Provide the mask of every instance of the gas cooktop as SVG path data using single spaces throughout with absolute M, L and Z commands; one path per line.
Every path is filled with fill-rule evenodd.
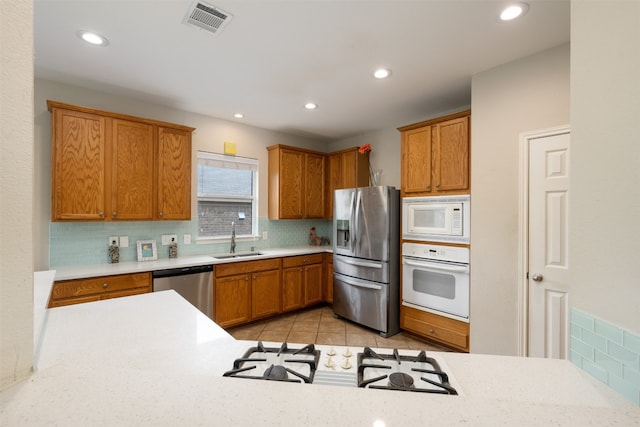
M 337 347 L 281 343 L 266 344 L 259 342 L 255 345 L 250 345 L 242 356 L 234 361 L 232 368 L 222 375 L 229 377 L 306 384 L 318 384 L 346 386 L 375 389 L 455 395 L 459 395 L 459 387 L 451 384 L 455 382 L 443 361 L 433 354 L 429 355 L 424 351 L 391 349 L 382 349 Z

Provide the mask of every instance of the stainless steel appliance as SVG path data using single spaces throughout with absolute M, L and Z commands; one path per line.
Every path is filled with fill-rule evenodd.
M 173 269 L 160 270 L 152 272 L 153 282 L 153 291 L 174 290 L 211 319 L 214 320 L 213 283 L 213 265 L 205 265 L 203 266 L 195 266 Z
M 310 344 L 306 345 L 285 343 L 270 347 L 260 342 L 255 345 L 250 346 L 242 356 L 234 360 L 233 366 L 222 376 L 249 379 L 275 381 L 304 384 L 316 384 L 442 394 L 461 395 L 461 389 L 449 371 L 444 361 L 434 354 L 427 355 L 425 351 L 411 350 L 385 349 L 375 351 L 368 347 L 360 348 L 333 347 Z
M 334 282 L 333 309 L 335 314 L 379 331 L 385 337 L 399 333 L 399 263 L 399 217 L 400 213 L 399 200 L 399 191 L 393 187 L 381 186 L 336 190 L 334 194 L 333 245 Z
M 402 222 L 403 226 L 402 235 L 403 239 L 434 242 L 457 243 L 468 244 L 470 240 L 470 195 L 452 195 L 450 196 L 408 197 L 402 199 Z
M 463 321 L 469 322 L 469 249 L 465 247 L 412 243 L 405 242 L 402 246 L 402 264 L 403 268 L 402 301 L 403 305 L 430 312 Z

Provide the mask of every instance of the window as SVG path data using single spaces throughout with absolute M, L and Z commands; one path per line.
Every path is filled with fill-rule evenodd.
M 211 238 L 226 238 L 231 236 L 231 223 L 236 222 L 236 236 L 254 236 L 258 234 L 258 185 L 257 181 L 258 171 L 258 159 L 253 159 L 198 151 L 198 189 L 197 193 L 198 205 L 198 238 L 202 239 Z

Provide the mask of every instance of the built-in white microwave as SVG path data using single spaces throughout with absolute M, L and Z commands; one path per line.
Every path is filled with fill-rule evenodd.
M 408 197 L 403 198 L 402 207 L 403 216 L 402 221 L 403 239 L 437 242 L 469 244 L 470 234 L 470 195 L 453 195 L 451 196 Z

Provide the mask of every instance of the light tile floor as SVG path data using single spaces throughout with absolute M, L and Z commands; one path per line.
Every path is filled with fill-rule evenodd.
M 436 351 L 452 351 L 452 350 L 429 343 L 409 334 L 402 332 L 388 338 L 383 338 L 378 331 L 373 330 L 344 319 L 336 319 L 330 305 L 284 315 L 270 320 L 262 321 L 248 325 L 228 329 L 229 333 L 237 339 L 242 340 L 247 340 L 298 343 L 307 344 L 311 343 L 329 345 L 355 346 L 360 347 L 365 346 L 383 348 L 391 348 Z

